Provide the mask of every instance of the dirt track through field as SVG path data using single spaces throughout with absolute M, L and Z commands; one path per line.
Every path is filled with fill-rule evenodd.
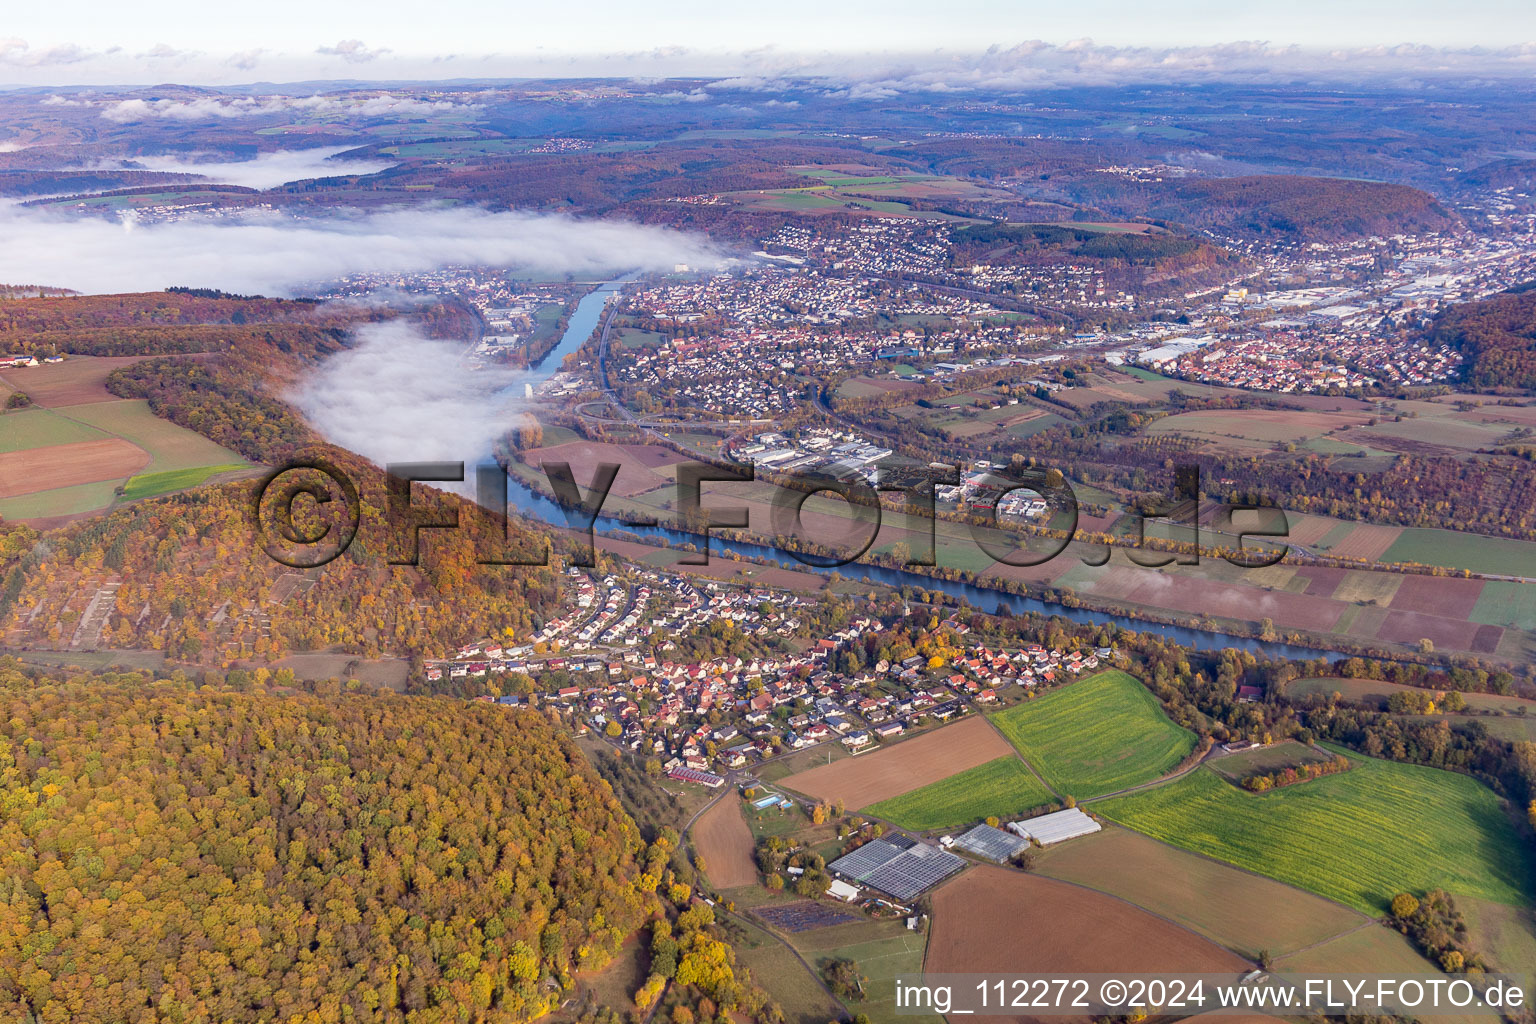
M 727 793 L 701 816 L 693 828 L 692 839 L 698 854 L 704 859 L 706 876 L 716 888 L 725 889 L 754 884 L 757 880 L 757 873 L 752 854 L 753 842 L 751 833 L 742 815 L 739 802 L 733 794 Z
M 821 766 L 790 776 L 782 781 L 785 786 L 827 803 L 841 799 L 850 811 L 900 795 L 1003 756 L 1014 754 L 1012 747 L 981 717 L 975 716 L 955 724 L 871 753 Z
M 149 464 L 151 458 L 148 452 L 123 439 L 113 439 L 79 442 L 0 454 L 0 499 L 81 484 L 132 476 Z
M 1066 973 L 1241 972 L 1249 966 L 1245 961 L 1195 933 L 1116 898 L 1059 881 L 987 865 L 975 867 L 937 890 L 932 896 L 933 920 L 924 967 L 925 973 Z M 1027 1016 L 997 1015 L 978 1019 L 1028 1021 Z M 1054 1024 L 1088 1018 L 1049 1017 Z

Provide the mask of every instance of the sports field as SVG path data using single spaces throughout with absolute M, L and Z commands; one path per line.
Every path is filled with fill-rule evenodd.
M 1377 760 L 1343 750 L 1354 766 L 1347 772 L 1261 794 L 1244 793 L 1204 767 L 1167 784 L 1095 805 L 1094 811 L 1154 837 L 1300 887 L 1373 914 L 1382 912 L 1396 892 L 1440 888 L 1511 905 L 1527 905 L 1531 898 L 1533 854 L 1521 845 L 1492 791 L 1468 777 L 1436 769 Z
M 995 715 L 993 721 L 1048 783 L 1060 793 L 1081 799 L 1115 792 L 1159 778 L 1178 765 L 1194 749 L 1195 735 L 1169 720 L 1155 697 L 1130 675 L 1111 669 Z
M 1018 816 L 1036 807 L 1052 802 L 1052 795 L 1017 757 L 1008 755 L 900 796 L 863 808 L 870 814 L 890 821 L 903 828 L 916 831 L 944 829 L 979 821 L 991 815 L 1005 818 Z

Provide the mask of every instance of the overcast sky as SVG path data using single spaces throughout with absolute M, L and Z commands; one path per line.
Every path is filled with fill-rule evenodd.
M 571 4 L 493 0 L 370 0 L 368 4 L 297 0 L 266 0 L 257 8 L 211 5 L 205 0 L 149 0 L 143 3 L 87 0 L 74 4 L 10 3 L 0 32 L 0 84 L 46 85 L 181 82 L 206 84 L 346 78 L 416 78 L 739 73 L 743 66 L 789 72 L 805 54 L 818 67 L 836 53 L 932 54 L 1014 47 L 1030 39 L 1060 44 L 1086 38 L 1113 47 L 1201 47 L 1241 40 L 1322 49 L 1421 44 L 1438 48 L 1495 47 L 1536 68 L 1536 3 L 1492 0 L 1455 4 L 1426 0 L 1294 0 L 1243 4 L 1210 0 L 1052 0 L 878 0 L 779 0 L 752 4 L 697 0 L 593 0 Z

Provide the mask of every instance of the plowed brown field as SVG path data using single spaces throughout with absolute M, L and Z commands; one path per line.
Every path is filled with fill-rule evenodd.
M 1240 958 L 1192 932 L 1113 897 L 1054 880 L 991 866 L 978 866 L 941 887 L 932 895 L 933 921 L 924 967 L 925 973 L 1070 974 L 1076 973 L 1239 972 L 1250 966 Z M 975 1019 L 1031 1021 L 1027 1016 L 1001 1015 Z M 1045 1019 L 1058 1023 L 1080 1019 L 1055 1016 Z
M 120 438 L 79 442 L 0 454 L 0 499 L 75 485 L 132 476 L 149 464 L 151 456 L 140 447 Z
M 1011 746 L 979 715 L 871 753 L 823 765 L 785 778 L 783 785 L 827 803 L 841 799 L 848 809 L 857 809 L 897 796 L 1014 752 Z

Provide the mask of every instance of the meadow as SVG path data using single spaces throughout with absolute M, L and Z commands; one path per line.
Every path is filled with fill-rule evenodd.
M 1052 795 L 1020 760 L 1010 754 L 903 795 L 863 808 L 871 815 L 888 820 L 903 828 L 915 831 L 926 831 L 950 828 L 979 821 L 993 814 L 1001 818 L 1017 817 L 1038 806 L 1052 802 Z
M 1112 793 L 1159 778 L 1178 765 L 1194 749 L 1195 735 L 1169 720 L 1155 697 L 1132 677 L 1115 669 L 1095 675 L 993 716 L 992 720 L 1054 790 L 1080 799 Z
M 212 476 L 220 473 L 246 468 L 246 463 L 232 463 L 223 465 L 198 467 L 135 475 L 125 485 L 123 497 L 127 500 L 159 496 L 199 485 Z
M 1395 893 L 1439 888 L 1510 905 L 1527 905 L 1531 898 L 1532 858 L 1502 813 L 1498 796 L 1471 778 L 1436 769 L 1372 759 L 1340 749 L 1354 765 L 1347 772 L 1261 794 L 1246 793 L 1222 781 L 1214 772 L 1200 769 L 1170 783 L 1094 805 L 1096 812 L 1151 836 L 1311 891 L 1372 914 L 1382 913 Z

